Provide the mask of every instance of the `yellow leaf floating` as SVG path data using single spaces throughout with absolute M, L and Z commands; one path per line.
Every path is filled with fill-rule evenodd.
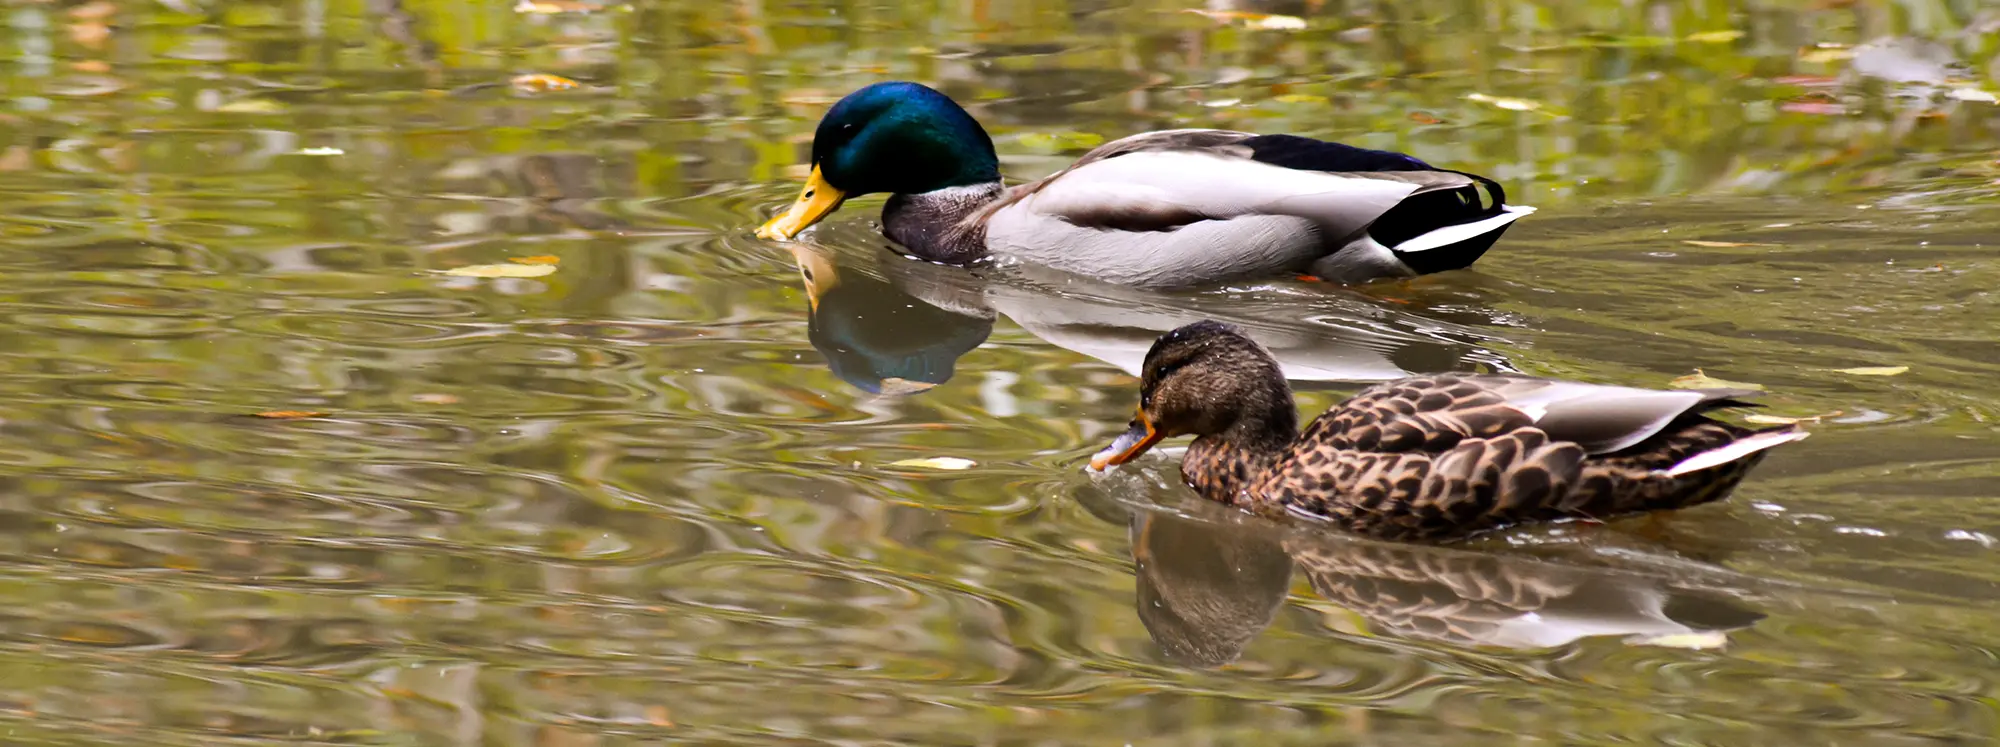
M 582 84 L 574 80 L 550 74 L 526 74 L 512 78 L 510 83 L 516 90 L 526 93 L 545 93 L 579 88 Z
M 1739 389 L 1762 390 L 1766 388 L 1762 385 L 1753 383 L 1737 382 L 1709 377 L 1701 368 L 1696 368 L 1693 374 L 1679 377 L 1669 382 L 1669 387 L 1677 389 Z
M 1851 59 L 1854 55 L 1854 51 L 1845 45 L 1829 44 L 1820 44 L 1799 53 L 1798 58 L 1801 62 L 1814 63 L 1826 63 Z
M 1734 41 L 1743 37 L 1745 33 L 1740 30 L 1718 30 L 1693 33 L 1683 38 L 1685 41 L 1699 43 L 1726 43 Z
M 1830 370 L 1839 373 L 1861 376 L 1894 376 L 1902 374 L 1909 370 L 1909 366 L 1881 366 L 1879 367 L 1856 367 Z
M 251 114 L 264 114 L 277 113 L 283 111 L 283 106 L 277 102 L 265 99 L 241 99 L 225 103 L 217 107 L 216 111 L 228 113 Z
M 512 9 L 518 13 L 544 15 L 568 13 L 586 13 L 598 10 L 599 7 L 580 2 L 571 2 L 560 0 L 521 0 Z
M 954 471 L 968 469 L 978 464 L 972 460 L 954 457 L 932 457 L 907 459 L 891 462 L 889 466 L 914 467 Z
M 1684 244 L 1700 247 L 1713 248 L 1729 248 L 1775 246 L 1772 244 L 1764 243 L 1697 240 L 1682 240 Z
M 1483 103 L 1505 110 L 1525 112 L 1539 110 L 1542 106 L 1541 102 L 1519 98 L 1493 96 L 1481 93 L 1472 93 L 1465 96 L 1467 100 Z
M 512 257 L 508 260 L 514 263 L 526 265 L 555 265 L 560 263 L 560 257 L 553 255 L 534 255 L 536 256 L 518 257 Z
M 1695 650 L 1711 650 L 1723 648 L 1727 643 L 1726 633 L 1719 631 L 1701 631 L 1703 632 L 1682 633 L 1653 636 L 1636 636 L 1627 640 L 1628 644 Z
M 494 278 L 529 278 L 547 276 L 557 271 L 557 266 L 550 264 L 527 264 L 508 263 L 502 264 L 471 265 L 444 270 L 442 274 L 461 277 Z
M 255 417 L 270 419 L 302 419 L 322 417 L 326 416 L 327 412 L 317 411 L 276 410 L 254 413 Z

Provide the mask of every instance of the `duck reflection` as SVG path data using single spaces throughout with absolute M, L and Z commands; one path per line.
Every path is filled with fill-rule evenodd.
M 839 377 L 872 394 L 912 394 L 948 381 L 958 358 L 983 343 L 1000 315 L 1046 342 L 1105 362 L 1137 377 L 1147 348 L 1165 331 L 1204 318 L 1234 322 L 1273 352 L 1290 381 L 1373 382 L 1406 376 L 1415 371 L 1513 370 L 1505 359 L 1487 347 L 1493 336 L 1470 324 L 1494 322 L 1476 311 L 1427 311 L 1424 317 L 1389 308 L 1358 294 L 1221 293 L 1157 294 L 1042 273 L 1034 268 L 1010 268 L 1007 282 L 989 282 L 978 272 L 869 253 L 861 257 L 848 257 L 821 245 L 790 244 L 809 298 L 809 338 Z
M 1205 502 L 1190 502 L 1184 516 L 1155 510 L 1130 511 L 1129 523 L 1137 580 L 1137 613 L 1150 635 L 1170 659 L 1194 667 L 1216 667 L 1233 661 L 1273 619 L 1290 592 L 1294 566 L 1304 575 L 1316 596 L 1361 616 L 1372 634 L 1459 645 L 1533 649 L 1553 647 L 1596 636 L 1622 636 L 1628 643 L 1704 647 L 1719 646 L 1728 631 L 1746 628 L 1764 617 L 1725 592 L 1634 570 L 1597 564 L 1305 533 L 1227 511 L 1215 511 Z
M 862 272 L 842 272 L 826 253 L 795 247 L 794 252 L 809 300 L 808 336 L 812 345 L 824 355 L 831 370 L 841 379 L 871 394 L 907 395 L 925 391 L 952 378 L 957 359 L 985 342 L 993 326 L 992 315 L 959 313 L 926 303 L 898 290 L 893 284 Z

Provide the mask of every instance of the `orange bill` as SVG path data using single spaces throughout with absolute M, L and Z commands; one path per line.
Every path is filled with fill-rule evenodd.
M 1102 471 L 1111 466 L 1120 465 L 1143 454 L 1164 438 L 1164 434 L 1155 428 L 1142 409 L 1137 411 L 1127 430 L 1115 439 L 1113 443 L 1093 456 L 1090 465 L 1093 470 Z
M 845 193 L 825 182 L 818 165 L 812 171 L 799 197 L 786 212 L 772 218 L 757 230 L 756 235 L 760 238 L 789 240 L 838 209 L 845 199 Z

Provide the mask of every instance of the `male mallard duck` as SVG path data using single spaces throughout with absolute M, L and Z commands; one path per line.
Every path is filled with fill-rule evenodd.
M 1320 416 L 1301 434 L 1289 386 L 1268 351 L 1230 325 L 1205 320 L 1173 330 L 1156 340 L 1144 362 L 1140 406 L 1128 430 L 1091 459 L 1093 470 L 1134 459 L 1168 436 L 1196 435 L 1182 462 L 1183 480 L 1205 498 L 1275 517 L 1292 516 L 1328 521 L 1360 533 L 1394 539 L 1449 539 L 1525 522 L 1606 517 L 1698 505 L 1723 498 L 1771 448 L 1808 436 L 1790 425 L 1755 431 L 1703 417 L 1715 408 L 1744 406 L 1745 390 L 1662 391 L 1578 383 L 1507 374 L 1446 374 L 1397 380 L 1366 389 Z
M 1486 177 L 1436 168 L 1413 157 L 1290 135 L 1261 135 L 1213 129 L 1168 130 L 1134 135 L 1102 145 L 1051 177 L 1004 189 L 990 136 L 968 113 L 945 95 L 915 82 L 884 82 L 861 88 L 836 103 L 816 127 L 808 182 L 793 206 L 758 229 L 759 237 L 790 239 L 836 210 L 850 196 L 891 192 L 881 218 L 885 234 L 919 259 L 960 265 L 988 259 L 1017 260 L 1126 285 L 1167 288 L 1301 272 L 1341 283 L 1410 276 L 1466 267 L 1484 253 L 1515 220 L 1534 209 L 1505 204 L 1504 189 Z

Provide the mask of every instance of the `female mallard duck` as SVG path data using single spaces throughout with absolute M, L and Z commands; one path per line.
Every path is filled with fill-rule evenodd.
M 1470 266 L 1530 207 L 1506 205 L 1503 188 L 1485 177 L 1433 167 L 1410 156 L 1300 137 L 1202 129 L 1167 130 L 1134 135 L 1102 145 L 1055 175 L 1010 189 L 1003 188 L 991 139 L 981 126 L 950 98 L 918 83 L 886 81 L 848 94 L 825 114 L 814 135 L 810 176 L 797 202 L 757 230 L 760 237 L 790 239 L 835 211 L 849 196 L 891 192 L 882 216 L 883 232 L 919 259 L 965 265 L 986 259 L 1019 260 L 1124 285 L 1174 287 L 1303 272 L 1338 283 L 1413 276 Z
M 1317 418 L 1300 434 L 1290 388 L 1269 353 L 1232 326 L 1204 320 L 1172 331 L 1157 339 L 1144 361 L 1140 407 L 1128 430 L 1090 461 L 1097 471 L 1136 458 L 1167 436 L 1196 435 L 1183 460 L 1183 480 L 1204 497 L 1268 516 L 1293 516 L 1328 521 L 1360 533 L 1393 539 L 1449 539 L 1525 522 L 1606 517 L 1698 505 L 1723 498 L 1771 448 L 1808 436 L 1790 425 L 1755 431 L 1703 417 L 1715 408 L 1743 406 L 1744 390 L 1661 391 L 1586 384 L 1504 374 L 1445 374 L 1392 381 L 1366 389 Z

